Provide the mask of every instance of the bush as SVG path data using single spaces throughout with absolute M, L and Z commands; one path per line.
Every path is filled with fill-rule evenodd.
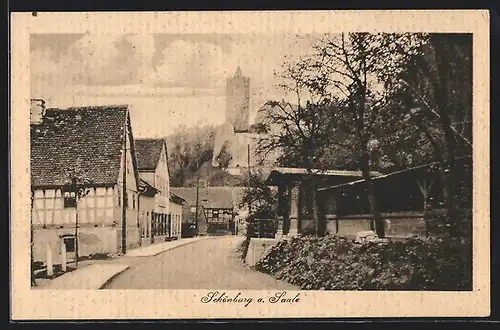
M 353 239 L 348 239 L 335 236 L 317 237 L 308 236 L 300 238 L 294 238 L 289 241 L 281 241 L 269 251 L 267 255 L 256 264 L 256 269 L 307 290 L 455 290 L 472 290 L 472 246 L 469 239 L 461 238 L 438 238 L 424 239 L 412 238 L 403 242 L 398 241 L 355 243 Z

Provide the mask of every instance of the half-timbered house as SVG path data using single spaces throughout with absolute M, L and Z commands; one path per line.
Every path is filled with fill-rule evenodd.
M 32 100 L 31 111 L 31 173 L 33 248 L 34 260 L 44 262 L 49 256 L 56 264 L 64 249 L 68 254 L 68 258 L 77 251 L 79 256 L 89 256 L 95 254 L 125 252 L 126 248 L 140 245 L 138 214 L 138 172 L 128 106 L 111 105 L 106 106 L 73 107 L 65 109 L 51 108 L 46 109 L 42 100 Z

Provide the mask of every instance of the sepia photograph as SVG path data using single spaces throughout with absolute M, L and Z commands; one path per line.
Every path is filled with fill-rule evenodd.
M 205 31 L 131 30 L 89 28 L 76 31 L 30 30 L 24 45 L 29 88 L 13 112 L 21 113 L 29 98 L 29 129 L 24 129 L 30 195 L 23 191 L 30 218 L 22 226 L 29 249 L 13 266 L 29 272 L 30 292 L 36 295 L 57 294 L 80 290 L 114 293 L 123 290 L 156 294 L 172 291 L 179 295 L 195 292 L 196 304 L 241 310 L 262 302 L 270 317 L 277 306 L 316 305 L 311 293 L 368 292 L 396 295 L 400 292 L 477 293 L 477 244 L 487 244 L 484 229 L 490 218 L 477 218 L 477 166 L 484 167 L 477 148 L 476 124 L 479 110 L 486 112 L 485 101 L 478 106 L 476 65 L 485 66 L 476 59 L 477 36 L 471 31 L 448 31 L 353 29 L 286 30 L 249 32 L 209 29 Z M 198 307 L 194 305 L 191 317 L 208 317 Z M 43 13 L 27 20 L 47 21 Z M 179 306 L 192 304 L 177 296 Z M 12 222 L 25 221 L 13 214 Z

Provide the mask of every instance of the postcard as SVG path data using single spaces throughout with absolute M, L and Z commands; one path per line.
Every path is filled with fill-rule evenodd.
M 419 10 L 331 11 L 262 11 L 13 13 L 11 17 L 11 292 L 12 320 L 181 319 L 432 317 L 474 317 L 490 315 L 489 177 L 489 15 L 487 10 Z

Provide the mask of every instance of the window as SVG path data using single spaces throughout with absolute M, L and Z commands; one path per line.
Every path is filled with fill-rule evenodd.
M 75 208 L 76 206 L 76 197 L 75 192 L 70 192 L 66 191 L 65 193 L 64 191 L 64 208 Z
M 63 240 L 65 247 L 66 252 L 75 252 L 75 237 L 73 236 L 66 236 L 68 237 L 63 237 Z
M 132 196 L 132 208 L 135 209 L 136 207 L 136 198 L 134 193 Z

